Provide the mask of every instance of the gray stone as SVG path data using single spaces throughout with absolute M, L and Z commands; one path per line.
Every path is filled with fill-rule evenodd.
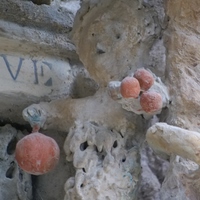
M 31 175 L 28 174 L 24 172 L 18 166 L 18 165 L 15 160 L 14 156 L 15 146 L 17 141 L 22 137 L 23 137 L 22 133 L 9 125 L 7 125 L 3 127 L 0 127 L 0 189 L 0 199 L 5 200 L 11 199 L 14 200 L 25 200 L 32 199 L 32 186 Z
M 160 189 L 161 191 L 162 184 L 168 172 L 169 166 L 169 162 L 163 159 L 156 155 L 155 154 L 151 148 L 145 143 L 144 143 L 143 147 L 141 150 L 141 168 L 142 166 L 141 173 L 141 178 L 139 188 L 138 200 L 160 200 L 161 198 Z
M 200 103 L 199 79 L 200 75 L 199 28 L 199 0 L 138 0 L 94 0 L 72 1 L 52 0 L 50 5 L 37 5 L 27 0 L 1 0 L 0 7 L 0 54 L 13 57 L 17 56 L 26 59 L 27 66 L 21 75 L 20 83 L 16 81 L 17 67 L 16 60 L 7 73 L 1 61 L 0 86 L 1 84 L 0 113 L 1 117 L 20 124 L 25 124 L 21 114 L 24 108 L 36 103 L 44 111 L 46 118 L 42 123 L 43 128 L 48 130 L 45 132 L 55 138 L 60 146 L 64 146 L 68 161 L 73 161 L 75 172 L 71 164 L 64 160 L 65 155 L 62 151 L 61 160 L 56 170 L 46 175 L 34 178 L 33 187 L 34 200 L 80 199 L 92 200 L 97 199 L 112 199 L 171 200 L 195 200 L 199 199 L 200 178 L 198 169 L 199 157 L 198 141 L 200 129 L 199 119 Z M 164 84 L 165 107 L 160 113 L 148 120 L 132 113 L 128 103 L 129 109 L 125 110 L 114 100 L 120 100 L 119 89 L 120 81 L 125 77 L 141 67 L 149 68 Z M 0 199 L 31 199 L 31 185 L 30 176 L 22 172 L 14 162 L 12 145 L 7 145 L 17 134 L 13 129 L 6 125 L 1 132 L 0 160 L 1 164 L 0 172 L 1 180 Z M 30 61 L 38 58 L 42 61 L 53 60 L 56 64 L 54 69 L 59 69 L 61 59 L 70 74 L 57 84 L 54 92 L 48 91 L 54 80 L 49 78 L 42 81 L 43 87 L 36 89 L 33 83 L 29 88 L 33 75 L 28 69 Z M 173 128 L 164 131 L 172 140 L 161 145 L 160 149 L 164 154 L 164 159 L 159 158 L 149 147 L 143 145 L 147 128 L 155 128 L 154 122 L 165 122 L 172 126 L 178 127 L 179 132 Z M 134 176 L 140 164 L 142 168 L 140 180 L 136 185 L 132 185 L 127 176 L 123 179 L 122 175 L 126 172 L 137 180 L 139 175 Z M 158 138 L 151 139 L 151 147 L 156 150 L 160 136 L 156 130 Z M 54 76 L 61 80 L 63 69 L 52 71 Z M 65 81 L 64 95 L 59 96 L 59 91 Z M 29 123 L 33 122 L 34 113 L 31 113 Z M 74 122 L 78 120 L 82 122 L 74 127 Z M 141 155 L 141 163 L 137 159 L 139 151 Z M 86 123 L 87 128 L 82 130 L 82 124 Z M 52 98 L 46 97 L 46 92 L 51 94 Z M 122 163 L 123 155 L 126 155 L 126 161 Z M 8 81 L 6 73 L 13 79 Z M 139 192 L 133 190 L 139 186 Z M 102 133 L 101 137 L 97 137 L 98 133 Z M 67 136 L 65 144 L 62 143 Z M 195 163 L 185 158 L 192 159 Z M 170 159 L 170 164 L 165 160 Z M 110 90 L 106 90 L 109 84 Z M 108 95 L 112 91 L 114 95 Z M 137 150 L 132 148 L 138 146 Z M 136 162 L 136 166 L 131 165 Z M 105 158 L 101 159 L 103 154 Z
M 140 173 L 139 156 L 138 150 L 136 146 L 128 150 L 125 146 L 126 142 L 121 135 L 114 130 L 109 130 L 93 122 L 76 122 L 76 124 L 71 128 L 64 144 L 64 146 L 67 161 L 73 161 L 73 164 L 76 170 L 76 175 L 68 180 L 65 185 L 65 189 L 66 193 L 65 200 L 69 200 L 78 199 L 82 200 L 93 199 L 101 200 L 106 199 L 124 199 L 128 200 L 135 199 L 138 179 Z
M 136 70 L 138 68 L 144 67 L 149 65 L 150 55 L 150 51 L 153 45 L 164 45 L 161 43 L 157 43 L 156 40 L 161 33 L 161 23 L 158 19 L 158 15 L 151 6 L 142 6 L 139 1 L 132 1 L 128 0 L 118 1 L 105 0 L 100 2 L 94 1 L 83 1 L 82 5 L 76 16 L 73 29 L 73 41 L 75 42 L 80 59 L 88 70 L 92 77 L 100 83 L 104 85 L 110 81 L 121 80 L 125 76 Z M 157 64 L 165 65 L 163 62 L 164 52 L 163 50 L 157 57 Z

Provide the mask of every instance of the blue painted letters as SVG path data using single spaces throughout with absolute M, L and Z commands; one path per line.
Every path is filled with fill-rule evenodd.
M 19 60 L 18 64 L 16 68 L 16 70 L 14 70 L 13 66 L 10 64 L 8 56 L 4 55 L 5 54 L 0 54 L 0 57 L 2 57 L 6 67 L 13 81 L 17 81 L 17 79 L 19 75 L 21 70 L 22 70 L 22 65 L 24 60 L 25 59 L 20 57 Z M 42 68 L 41 69 L 40 73 L 41 77 L 43 77 L 45 76 L 44 71 L 44 66 L 45 66 L 49 67 L 46 69 L 52 70 L 52 64 L 44 61 L 43 60 L 42 65 L 40 61 L 40 66 L 37 66 L 38 62 L 37 60 L 31 60 L 33 64 L 33 70 L 34 78 L 33 83 L 37 85 L 41 84 L 40 83 L 38 72 L 38 67 Z M 43 83 L 43 84 L 48 87 L 51 87 L 53 84 L 53 80 L 51 76 L 50 79 L 49 77 L 45 83 Z

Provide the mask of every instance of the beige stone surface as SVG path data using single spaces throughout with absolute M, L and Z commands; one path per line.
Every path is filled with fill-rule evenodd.
M 136 190 L 139 179 L 140 171 L 139 152 L 136 146 L 131 146 L 127 150 L 126 143 L 130 136 L 130 132 L 126 134 L 126 140 L 114 129 L 112 130 L 106 128 L 100 124 L 93 122 L 86 121 L 84 122 L 76 121 L 74 125 L 70 129 L 69 133 L 64 144 L 64 149 L 66 154 L 66 158 L 68 161 L 72 161 L 76 171 L 75 177 L 71 177 L 65 184 L 65 189 L 66 193 L 65 200 L 71 200 L 75 199 L 79 200 L 98 199 L 96 200 L 111 199 L 109 200 L 120 199 L 132 200 L 136 198 L 132 194 Z
M 167 70 L 166 72 L 168 85 L 170 89 L 172 99 L 172 103 L 170 107 L 170 113 L 167 122 L 174 125 L 190 129 L 191 130 L 199 130 L 200 96 L 200 89 L 199 85 L 200 75 L 200 51 L 199 47 L 200 43 L 199 36 L 199 10 L 200 2 L 197 0 L 192 1 L 186 0 L 171 0 L 167 1 L 167 5 L 166 12 L 169 17 L 168 28 L 164 35 L 165 35 L 165 43 L 168 49 L 167 60 Z
M 0 8 L 0 30 L 1 54 L 6 55 L 11 65 L 9 71 L 2 56 L 0 57 L 2 88 L 3 92 L 22 89 L 23 94 L 19 93 L 18 97 L 1 93 L 1 107 L 0 112 L 1 116 L 7 117 L 20 123 L 24 123 L 21 114 L 22 110 L 29 105 L 41 101 L 40 96 L 50 94 L 50 88 L 47 83 L 50 77 L 57 82 L 56 88 L 51 88 L 61 92 L 63 82 L 66 78 L 71 84 L 71 80 L 67 73 L 61 74 L 59 68 L 65 66 L 72 76 L 73 88 L 63 88 L 67 98 L 40 103 L 39 107 L 45 111 L 47 118 L 43 128 L 50 130 L 64 131 L 64 137 L 77 119 L 83 122 L 92 121 L 104 126 L 106 130 L 113 129 L 126 139 L 126 148 L 139 145 L 144 141 L 146 128 L 155 121 L 165 122 L 180 128 L 176 128 L 166 125 L 163 133 L 158 127 L 155 131 L 159 138 L 152 135 L 151 142 L 154 148 L 169 154 L 177 154 L 170 157 L 170 168 L 165 180 L 159 183 L 157 171 L 150 169 L 148 159 L 142 160 L 147 170 L 145 174 L 147 178 L 146 183 L 150 180 L 155 183 L 155 200 L 195 200 L 199 198 L 199 177 L 196 164 L 184 158 L 187 158 L 199 163 L 199 147 L 200 86 L 200 73 L 199 10 L 200 4 L 198 0 L 171 0 L 165 1 L 165 7 L 162 0 L 139 1 L 135 0 L 105 0 L 99 1 L 91 0 L 83 1 L 82 6 L 76 17 L 72 33 L 73 18 L 76 11 L 71 6 L 71 11 L 64 6 L 60 7 L 55 4 L 38 6 L 26 1 L 2 0 Z M 161 77 L 162 81 L 169 88 L 171 104 L 156 117 L 149 121 L 128 111 L 123 110 L 116 102 L 111 99 L 106 88 L 110 81 L 120 81 L 125 77 L 141 67 L 149 68 L 156 76 Z M 34 84 L 35 78 L 34 64 L 33 59 L 37 59 L 38 68 L 41 73 L 41 66 L 44 67 L 45 76 L 38 76 L 38 85 Z M 78 182 L 82 177 L 71 178 L 65 192 L 74 184 L 75 178 Z M 24 59 L 22 67 L 18 75 L 17 73 L 20 57 Z M 48 178 L 42 177 L 39 184 L 43 189 Z M 44 62 L 49 62 L 53 64 L 53 73 Z M 73 147 L 78 149 L 75 137 Z M 150 199 L 147 192 L 145 195 L 143 199 Z M 74 45 L 69 39 L 70 35 L 76 45 Z M 56 98 L 58 93 L 54 92 Z M 88 180 L 94 176 L 89 176 Z M 102 200 L 105 196 L 100 196 Z
M 200 133 L 192 131 L 189 131 L 178 127 L 167 125 L 169 124 L 163 123 L 156 123 L 156 124 L 150 127 L 147 131 L 146 138 L 149 145 L 156 151 L 170 155 L 178 155 L 186 159 L 189 159 L 195 162 L 200 165 Z
M 149 52 L 153 44 L 156 37 L 158 37 L 160 30 L 159 20 L 157 18 L 157 14 L 147 7 L 145 9 L 141 9 L 141 4 L 137 1 L 131 1 L 127 0 L 117 1 L 118 0 L 111 1 L 105 0 L 100 2 L 90 1 L 84 3 L 78 13 L 75 19 L 73 31 L 73 40 L 77 48 L 77 52 L 79 55 L 81 60 L 93 78 L 103 85 L 107 85 L 110 80 L 120 80 L 134 70 L 147 64 L 149 60 Z

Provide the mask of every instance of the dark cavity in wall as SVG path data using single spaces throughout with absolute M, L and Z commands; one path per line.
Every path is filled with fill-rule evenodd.
M 46 4 L 49 5 L 51 4 L 51 0 L 31 0 L 32 2 L 38 5 Z
M 71 93 L 71 97 L 75 99 L 80 98 L 88 97 L 89 96 L 93 96 L 95 94 L 99 87 L 98 85 L 93 79 L 85 77 L 84 75 L 80 74 L 78 74 L 73 84 L 72 83 Z
M 0 127 L 5 126 L 7 124 L 9 124 L 16 129 L 21 131 L 24 132 L 25 131 L 26 133 L 26 131 L 30 133 L 32 132 L 32 129 L 30 125 L 28 124 L 22 124 L 14 123 L 9 119 L 0 118 Z

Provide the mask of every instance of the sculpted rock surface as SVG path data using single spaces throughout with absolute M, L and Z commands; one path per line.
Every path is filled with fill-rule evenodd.
M 1 190 L 0 195 L 0 199 L 4 200 L 8 199 L 17 200 L 23 200 L 32 199 L 32 185 L 31 176 L 20 169 L 15 161 L 14 156 L 15 146 L 18 140 L 23 136 L 22 133 L 9 125 L 7 125 L 3 127 L 0 127 L 0 186 Z
M 93 78 L 103 85 L 107 85 L 108 82 L 112 80 L 120 80 L 135 69 L 141 67 L 148 66 L 153 62 L 153 58 L 149 54 L 154 43 L 159 36 L 161 29 L 161 25 L 163 22 L 159 20 L 157 14 L 153 8 L 147 2 L 147 6 L 140 5 L 140 1 L 135 1 L 125 0 L 121 1 L 115 0 L 104 0 L 102 1 L 84 1 L 81 8 L 78 12 L 75 19 L 73 30 L 73 40 L 75 43 L 80 59 L 83 63 Z M 163 52 L 161 52 L 157 61 L 158 61 Z M 155 66 L 156 68 L 160 66 Z
M 62 199 L 64 195 L 63 185 L 66 180 L 65 189 L 65 199 L 94 200 L 117 199 L 158 200 L 198 200 L 200 195 L 199 157 L 200 109 L 200 55 L 199 0 L 100 0 L 82 0 L 80 8 L 80 1 L 63 1 L 59 0 L 49 1 L 51 5 L 38 5 L 26 0 L 2 0 L 0 4 L 0 59 L 1 69 L 0 78 L 1 84 L 0 112 L 1 116 L 13 122 L 24 123 L 21 113 L 26 108 L 24 114 L 25 118 L 32 127 L 46 129 L 55 139 L 59 140 L 59 147 L 63 147 L 64 138 L 66 138 L 64 146 L 67 162 L 63 151 L 57 169 L 50 174 L 33 179 L 33 199 Z M 6 198 L 15 200 L 16 196 L 21 200 L 32 197 L 30 190 L 30 178 L 21 172 L 13 161 L 13 151 L 8 142 L 17 134 L 3 127 L 2 135 L 1 188 L 6 194 L 0 192 L 0 199 Z M 139 68 L 149 69 L 154 75 L 154 85 L 148 90 L 158 92 L 162 97 L 162 109 L 154 113 L 149 114 L 144 111 L 140 104 L 140 98 L 135 99 L 123 98 L 120 92 L 121 81 L 126 77 L 132 75 Z M 145 144 L 145 137 L 151 146 L 155 152 Z M 155 155 L 158 151 L 162 159 Z M 8 193 L 8 188 L 13 188 Z
M 71 128 L 65 142 L 64 147 L 66 154 L 66 159 L 69 161 L 73 161 L 73 164 L 76 170 L 76 175 L 68 180 L 65 185 L 65 189 L 66 193 L 65 200 L 80 199 L 80 200 L 95 199 L 99 200 L 108 199 L 112 200 L 115 199 L 135 199 L 133 195 L 137 188 L 137 184 L 140 171 L 139 154 L 137 146 L 127 149 L 126 146 L 126 142 L 120 134 L 114 130 L 109 130 L 93 122 L 83 122 L 85 123 L 76 122 L 75 126 Z

